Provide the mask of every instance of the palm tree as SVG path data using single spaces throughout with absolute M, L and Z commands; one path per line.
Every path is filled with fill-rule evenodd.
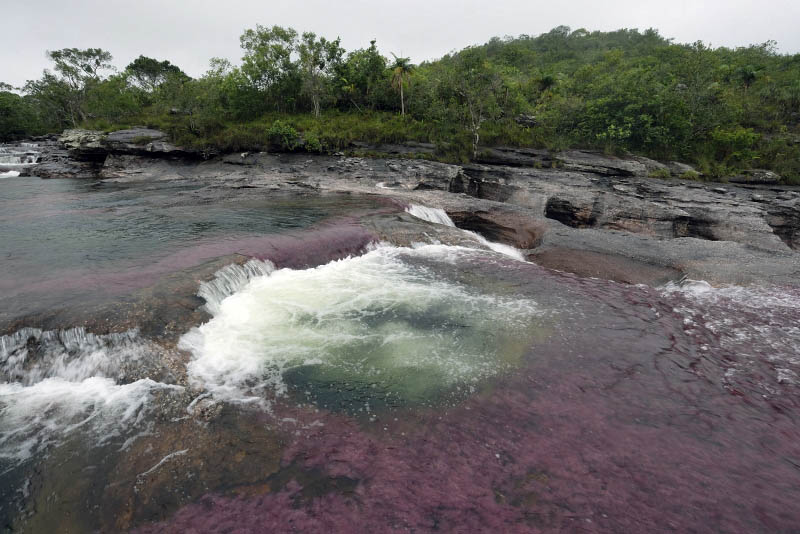
M 397 57 L 393 52 L 394 62 L 390 67 L 392 71 L 392 87 L 399 88 L 401 99 L 401 114 L 405 115 L 404 98 L 404 85 L 406 80 L 412 73 L 415 67 L 410 62 L 410 58 Z

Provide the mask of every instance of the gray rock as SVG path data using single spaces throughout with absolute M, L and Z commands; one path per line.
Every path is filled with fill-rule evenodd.
M 103 132 L 97 131 L 78 129 L 65 130 L 59 139 L 59 143 L 77 160 L 102 160 L 108 154 L 108 150 L 103 143 L 106 136 Z
M 608 156 L 600 153 L 575 150 L 556 153 L 555 158 L 565 170 L 591 173 L 606 176 L 645 176 L 649 174 L 647 166 L 641 162 L 633 159 L 625 159 L 613 156 Z
M 487 148 L 480 148 L 475 162 L 479 163 L 493 165 L 504 165 L 522 167 L 551 167 L 553 164 L 553 159 L 547 150 L 532 149 L 508 147 L 501 147 Z
M 684 175 L 687 173 L 694 173 L 699 175 L 698 171 L 692 166 L 687 164 L 674 161 L 672 161 L 667 164 L 667 166 L 672 175 L 679 177 Z
M 165 133 L 158 130 L 146 128 L 133 128 L 135 129 L 121 130 L 112 132 L 106 135 L 103 142 L 107 145 L 112 147 L 116 145 L 127 145 L 131 144 L 140 145 L 145 145 L 152 142 L 162 140 L 167 137 Z
M 390 155 L 404 155 L 427 154 L 433 154 L 436 149 L 435 145 L 431 143 L 423 143 L 411 142 L 399 144 L 376 144 L 360 142 L 353 142 L 352 145 L 357 150 L 365 152 L 371 152 Z
M 201 155 L 198 151 L 175 146 L 165 141 L 168 135 L 158 130 L 143 128 L 136 128 L 112 132 L 108 134 L 98 131 L 74 129 L 65 131 L 59 138 L 59 143 L 68 150 L 75 159 L 97 161 L 102 162 L 109 154 L 146 155 L 165 157 L 197 157 Z
M 767 185 L 778 184 L 781 182 L 781 177 L 777 174 L 771 171 L 762 169 L 755 169 L 746 171 L 741 175 L 729 178 L 729 182 L 734 183 Z
M 655 173 L 671 173 L 667 165 L 651 159 L 639 156 L 634 156 L 629 159 L 643 164 L 648 175 L 652 175 Z

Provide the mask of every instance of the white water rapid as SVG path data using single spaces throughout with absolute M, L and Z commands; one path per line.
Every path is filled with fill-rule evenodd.
M 418 205 L 412 205 L 404 210 L 415 217 L 433 223 L 453 227 L 457 227 L 452 220 L 443 209 L 438 208 L 434 208 Z M 520 250 L 508 245 L 489 241 L 476 232 L 465 230 L 461 231 L 469 235 L 478 242 L 484 246 L 496 252 L 512 258 L 519 261 L 527 261 Z
M 100 443 L 144 424 L 150 398 L 157 391 L 183 388 L 129 375 L 148 358 L 155 357 L 154 347 L 138 338 L 134 330 L 121 334 L 93 335 L 80 328 L 56 332 L 25 328 L 10 335 L 0 337 L 0 460 L 12 462 L 23 461 L 80 430 L 92 432 L 94 443 Z
M 39 146 L 31 143 L 22 143 L 18 145 L 0 145 L 0 178 L 11 178 L 20 176 L 22 172 L 34 166 L 38 163 L 40 155 L 37 149 Z
M 435 262 L 451 267 L 482 251 L 442 245 L 426 245 L 412 249 L 378 245 L 364 254 L 305 270 L 281 269 L 253 277 L 258 269 L 269 270 L 267 264 L 230 268 L 201 289 L 214 318 L 183 336 L 178 346 L 194 355 L 188 367 L 190 379 L 222 399 L 258 402 L 267 396 L 287 392 L 287 375 L 317 386 L 345 382 L 352 388 L 387 389 L 386 394 L 404 400 L 419 399 L 447 387 L 473 387 L 476 382 L 512 366 L 524 350 L 524 331 L 543 316 L 535 301 L 483 293 L 440 278 L 421 262 Z

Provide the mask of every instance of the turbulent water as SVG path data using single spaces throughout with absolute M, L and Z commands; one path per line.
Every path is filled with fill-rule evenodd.
M 455 227 L 455 224 L 442 208 L 433 208 L 417 205 L 412 205 L 406 209 L 409 214 L 426 221 L 446 226 Z M 524 255 L 517 249 L 511 246 L 500 243 L 491 242 L 479 234 L 475 232 L 467 230 L 461 230 L 482 245 L 489 249 L 499 253 L 521 261 L 525 261 Z
M 0 178 L 12 178 L 19 177 L 22 171 L 33 168 L 39 159 L 38 145 L 29 143 L 24 143 L 14 146 L 0 146 Z
M 549 271 L 526 261 L 522 252 L 469 233 L 473 246 L 422 244 L 409 248 L 374 242 L 359 252 L 315 262 L 340 232 L 352 237 L 350 222 L 326 229 L 324 221 L 376 207 L 373 202 L 356 198 L 237 198 L 200 209 L 186 199 L 203 197 L 199 185 L 136 187 L 12 178 L 3 181 L 0 215 L 4 230 L 2 305 L 7 317 L 49 317 L 55 306 L 90 302 L 79 293 L 92 290 L 125 306 L 128 293 L 174 271 L 238 251 L 255 259 L 231 263 L 203 281 L 191 279 L 199 310 L 194 325 L 175 322 L 164 339 L 132 329 L 98 335 L 82 327 L 48 330 L 21 327 L 0 337 L 0 519 L 5 529 L 35 532 L 261 532 L 266 531 L 569 532 L 793 532 L 800 521 L 800 289 L 781 287 L 716 287 L 690 279 L 660 287 L 630 286 Z M 411 205 L 406 212 L 428 223 L 455 226 L 443 210 Z M 171 292 L 144 301 L 155 307 Z
M 137 376 L 159 352 L 154 346 L 138 339 L 135 332 L 102 336 L 93 335 L 80 328 L 57 332 L 25 329 L 0 338 L 0 459 L 7 466 L 31 459 L 35 454 L 46 452 L 48 446 L 60 442 L 76 431 L 88 430 L 96 443 L 127 433 L 147 423 L 152 393 L 182 388 Z
M 250 399 L 254 389 L 258 400 L 264 396 L 263 389 L 282 394 L 287 391 L 286 376 L 310 396 L 337 397 L 336 404 L 346 403 L 349 409 L 369 410 L 370 405 L 413 401 L 422 402 L 451 388 L 471 388 L 483 378 L 492 376 L 519 361 L 525 349 L 517 338 L 543 314 L 534 300 L 492 295 L 441 279 L 432 268 L 416 264 L 417 259 L 457 264 L 463 256 L 475 253 L 471 250 L 434 244 L 406 250 L 382 244 L 367 253 L 306 270 L 282 269 L 258 276 L 221 302 L 211 301 L 213 319 L 184 336 L 180 346 L 193 354 L 188 375 L 200 385 L 225 398 Z M 330 393 L 346 382 L 348 390 Z

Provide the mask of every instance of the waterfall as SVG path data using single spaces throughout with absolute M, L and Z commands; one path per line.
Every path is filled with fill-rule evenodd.
M 446 226 L 454 227 L 456 226 L 452 220 L 443 209 L 437 208 L 432 208 L 424 206 L 412 204 L 405 211 L 415 217 L 429 222 Z
M 31 143 L 22 143 L 19 145 L 0 145 L 0 178 L 6 178 L 17 177 L 21 175 L 23 171 L 34 166 L 39 162 L 40 154 L 37 149 L 39 146 Z
M 201 283 L 197 295 L 205 300 L 205 310 L 214 315 L 220 310 L 221 302 L 241 289 L 254 278 L 272 273 L 275 269 L 275 265 L 268 261 L 250 260 L 242 265 L 234 264 L 226 266 L 217 272 L 213 280 Z
M 435 208 L 412 204 L 405 211 L 415 217 L 436 224 L 452 227 L 457 227 L 452 220 L 443 209 Z M 520 250 L 508 245 L 489 241 L 485 238 L 476 232 L 465 230 L 461 231 L 468 235 L 486 247 L 496 252 L 507 256 L 519 261 L 527 261 Z
M 143 354 L 136 341 L 137 334 L 135 330 L 104 335 L 96 335 L 88 332 L 81 327 L 66 330 L 54 331 L 44 331 L 32 328 L 24 328 L 12 334 L 0 337 L 0 379 L 29 386 L 50 378 L 59 378 L 71 381 L 80 381 L 94 376 L 113 377 L 118 376 L 123 365 L 139 358 Z

